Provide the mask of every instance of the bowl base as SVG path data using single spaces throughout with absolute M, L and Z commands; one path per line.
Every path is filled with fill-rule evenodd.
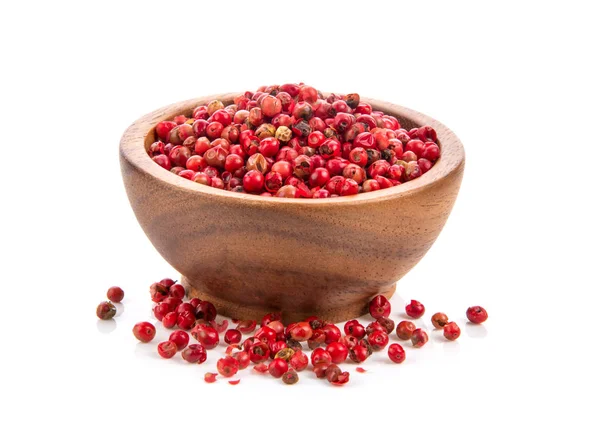
M 215 305 L 219 315 L 241 320 L 255 320 L 259 322 L 265 314 L 276 312 L 281 312 L 284 323 L 300 321 L 314 315 L 321 319 L 336 323 L 342 322 L 356 318 L 368 313 L 368 303 L 371 297 L 361 302 L 353 304 L 346 304 L 338 308 L 318 309 L 311 313 L 307 312 L 281 311 L 280 309 L 271 307 L 248 307 L 235 302 L 230 301 L 206 292 L 192 285 L 186 277 L 182 275 L 181 284 L 185 287 L 189 298 L 196 298 L 209 301 Z M 383 289 L 377 294 L 383 294 L 386 298 L 390 299 L 396 290 L 396 283 Z

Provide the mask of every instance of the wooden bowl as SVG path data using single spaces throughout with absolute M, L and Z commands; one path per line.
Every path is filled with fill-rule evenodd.
M 239 319 L 258 319 L 268 312 L 282 312 L 285 321 L 294 321 L 313 315 L 336 322 L 357 317 L 365 313 L 370 299 L 380 293 L 389 297 L 395 292 L 395 285 L 425 254 L 437 238 L 451 211 L 461 184 L 465 158 L 462 144 L 452 131 L 438 121 L 417 112 L 394 104 L 363 98 L 375 108 L 396 116 L 404 128 L 430 124 L 437 132 L 442 155 L 429 172 L 414 180 L 395 187 L 358 195 L 328 199 L 298 199 L 265 197 L 227 191 L 205 186 L 182 178 L 162 168 L 150 159 L 146 151 L 155 140 L 154 127 L 158 122 L 180 114 L 190 114 L 194 107 L 216 99 L 231 103 L 237 92 L 194 99 L 170 105 L 142 117 L 130 126 L 120 141 L 120 158 L 123 180 L 134 213 L 147 236 L 166 261 L 182 274 L 182 280 L 190 296 L 213 302 L 221 314 Z

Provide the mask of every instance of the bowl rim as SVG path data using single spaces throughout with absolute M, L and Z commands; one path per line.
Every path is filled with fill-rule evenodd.
M 396 186 L 366 193 L 332 198 L 286 198 L 261 196 L 252 194 L 235 192 L 206 186 L 178 176 L 155 163 L 148 155 L 146 147 L 149 146 L 150 136 L 158 122 L 172 118 L 176 115 L 188 113 L 195 107 L 216 100 L 230 102 L 243 91 L 198 97 L 164 106 L 141 117 L 131 124 L 121 137 L 119 149 L 121 159 L 126 161 L 140 172 L 172 186 L 176 189 L 195 195 L 208 196 L 225 201 L 242 201 L 267 205 L 280 203 L 316 207 L 367 203 L 412 195 L 432 186 L 441 183 L 465 164 L 465 152 L 460 139 L 445 125 L 429 116 L 408 108 L 391 103 L 361 96 L 361 102 L 369 103 L 373 108 L 395 116 L 400 119 L 418 125 L 431 125 L 436 131 L 440 148 L 440 157 L 428 172 L 416 179 Z

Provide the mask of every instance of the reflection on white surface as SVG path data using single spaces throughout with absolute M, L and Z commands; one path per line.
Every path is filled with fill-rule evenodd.
M 138 357 L 144 358 L 148 358 L 162 360 L 162 358 L 158 354 L 156 348 L 157 343 L 155 341 L 151 341 L 153 342 L 147 343 L 138 342 L 135 346 L 134 350 L 134 354 Z
M 485 325 L 481 324 L 475 324 L 470 322 L 466 322 L 463 326 L 464 326 L 464 330 L 469 337 L 474 338 L 482 338 L 486 337 L 488 333 Z
M 115 317 L 119 317 L 120 316 L 124 313 L 125 309 L 125 307 L 123 303 L 113 303 L 117 311 Z
M 97 320 L 97 328 L 100 333 L 107 334 L 112 332 L 116 329 L 117 325 L 116 321 L 113 319 L 109 319 L 111 320 Z
M 460 352 L 461 345 L 460 344 L 460 337 L 458 340 L 454 341 L 449 341 L 444 339 L 443 346 L 442 345 L 443 349 L 445 355 L 454 356 L 454 355 L 458 355 Z

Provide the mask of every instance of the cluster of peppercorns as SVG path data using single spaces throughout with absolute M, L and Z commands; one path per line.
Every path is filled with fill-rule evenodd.
M 224 356 L 217 361 L 217 373 L 207 372 L 204 378 L 207 383 L 215 382 L 218 374 L 229 379 L 252 364 L 257 373 L 267 373 L 287 384 L 294 384 L 299 380 L 298 373 L 306 369 L 310 363 L 317 378 L 328 380 L 332 385 L 343 385 L 349 381 L 350 374 L 337 366 L 349 359 L 357 364 L 367 360 L 372 353 L 387 349 L 389 359 L 395 363 L 402 363 L 406 357 L 405 349 L 398 343 L 389 344 L 389 336 L 395 331 L 399 340 L 410 340 L 414 348 L 420 348 L 428 342 L 429 337 L 425 330 L 416 328 L 412 321 L 404 320 L 396 325 L 390 317 L 391 304 L 382 294 L 375 297 L 369 302 L 369 313 L 375 320 L 364 327 L 357 319 L 345 322 L 343 334 L 337 326 L 313 316 L 301 321 L 284 325 L 278 312 L 264 315 L 259 326 L 255 320 L 231 320 L 237 327 L 229 329 L 229 321 L 216 322 L 217 311 L 212 303 L 195 298 L 184 302 L 186 293 L 183 286 L 170 279 L 164 279 L 151 285 L 150 290 L 151 300 L 156 303 L 153 309 L 154 316 L 167 328 L 179 328 L 171 333 L 167 341 L 160 342 L 157 347 L 158 353 L 163 358 L 172 358 L 180 351 L 184 360 L 190 363 L 204 363 L 207 358 L 207 351 L 215 348 L 220 342 L 220 334 L 228 345 Z M 460 335 L 460 328 L 443 313 L 437 312 L 430 318 L 435 329 L 443 329 L 444 337 L 454 342 Z M 155 326 L 145 320 L 133 326 L 133 334 L 140 342 L 151 342 L 156 334 Z M 476 306 L 467 309 L 467 318 L 473 323 L 483 323 L 487 318 L 487 312 L 482 307 Z M 406 315 L 416 320 L 425 314 L 425 306 L 414 299 L 405 308 Z M 97 316 L 105 320 L 115 316 L 114 306 L 109 301 L 98 305 Z M 120 303 L 124 293 L 119 287 L 111 287 L 108 292 L 109 299 Z M 310 359 L 303 351 L 303 342 L 311 350 Z M 229 384 L 236 385 L 240 380 L 229 380 Z M 198 343 L 190 344 L 190 335 Z M 357 371 L 363 373 L 364 369 L 358 366 Z
M 262 86 L 256 93 L 248 92 L 235 98 L 234 103 L 227 106 L 219 100 L 195 108 L 190 116 L 179 115 L 168 121 L 159 122 L 155 129 L 158 140 L 149 147 L 148 153 L 157 164 L 186 179 L 217 188 L 266 196 L 301 198 L 324 198 L 350 195 L 387 188 L 415 179 L 429 170 L 441 155 L 435 130 L 428 125 L 408 130 L 403 128 L 395 117 L 373 109 L 368 103 L 361 102 L 358 94 L 331 94 L 325 98 L 321 92 L 310 86 L 302 84 L 285 84 L 280 86 Z
M 123 300 L 124 296 L 124 291 L 120 287 L 114 286 L 108 289 L 107 294 L 108 301 L 101 302 L 97 307 L 96 312 L 97 317 L 103 320 L 110 320 L 115 316 L 117 311 L 114 303 L 119 303 Z

